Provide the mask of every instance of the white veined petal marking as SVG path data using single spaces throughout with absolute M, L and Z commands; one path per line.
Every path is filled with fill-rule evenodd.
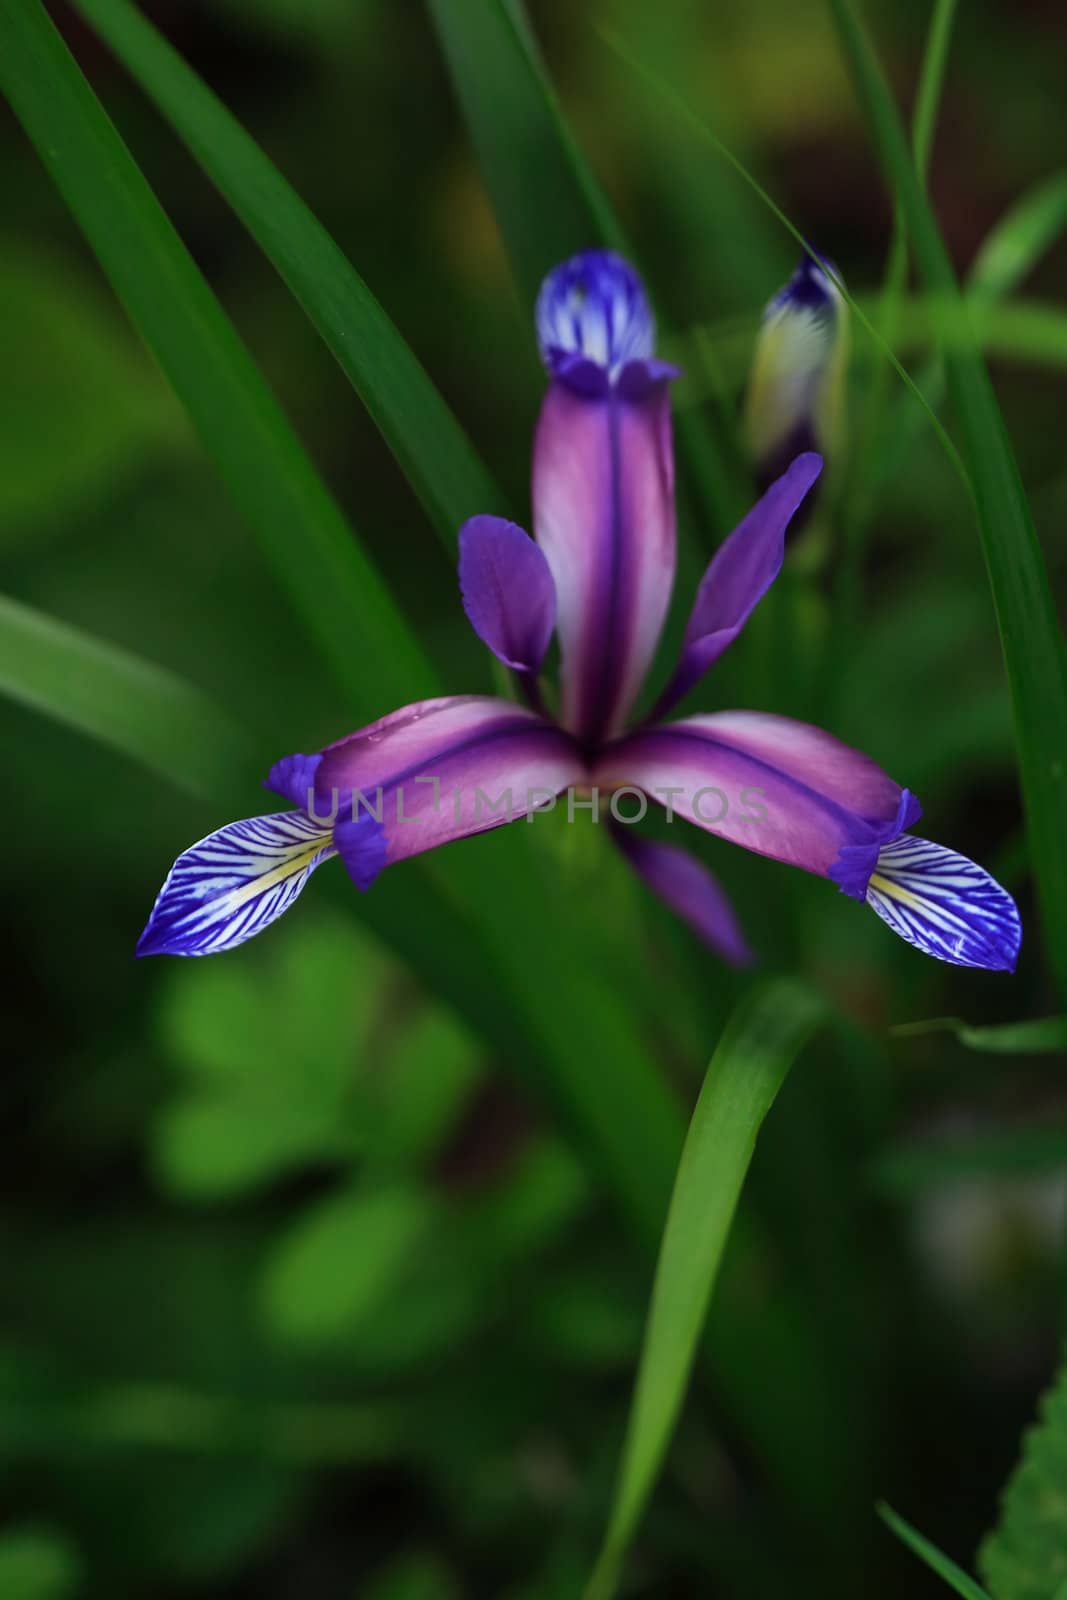
M 1021 925 L 1017 909 L 1010 895 L 985 870 L 964 856 L 925 840 L 905 835 L 882 847 L 868 886 L 867 902 L 895 933 L 929 955 L 954 964 L 1013 971 L 1021 942 Z
M 175 863 L 161 891 L 138 946 L 138 955 L 169 954 L 196 956 L 217 953 L 245 942 L 282 915 L 299 895 L 315 867 L 335 853 L 330 830 L 297 810 L 238 821 L 214 832 L 185 851 Z

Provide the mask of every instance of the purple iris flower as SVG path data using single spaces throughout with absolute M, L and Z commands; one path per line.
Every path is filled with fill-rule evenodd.
M 868 903 L 899 935 L 928 953 L 958 964 L 1013 970 L 1022 933 L 1012 898 L 973 862 L 907 832 L 920 815 L 919 803 L 870 760 L 816 727 L 761 712 L 726 711 L 662 720 L 736 638 L 782 566 L 786 529 L 820 473 L 822 459 L 810 451 L 795 458 L 718 550 L 700 583 L 677 665 L 649 720 L 628 722 L 656 649 L 672 593 L 676 555 L 670 387 L 677 370 L 654 358 L 654 323 L 640 280 L 623 259 L 595 250 L 566 262 L 548 276 L 537 302 L 537 331 L 550 382 L 535 436 L 532 485 L 535 538 L 499 516 L 475 516 L 460 532 L 459 576 L 465 611 L 478 637 L 517 675 L 529 705 L 483 695 L 437 698 L 406 707 L 314 754 L 289 756 L 273 768 L 265 784 L 297 809 L 229 824 L 184 852 L 168 876 L 138 946 L 138 954 L 204 955 L 237 946 L 276 919 L 293 902 L 316 867 L 337 854 L 361 891 L 388 865 L 560 803 L 609 811 L 619 849 L 646 884 L 728 961 L 748 961 L 746 942 L 724 894 L 704 865 L 677 846 L 652 839 L 626 820 L 654 803 L 676 819 L 836 882 L 843 893 Z M 558 715 L 545 711 L 539 676 L 553 633 L 559 642 Z

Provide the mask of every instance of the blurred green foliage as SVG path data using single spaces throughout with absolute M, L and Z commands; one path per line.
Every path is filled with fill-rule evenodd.
M 7 958 L 0 1362 L 0 1596 L 334 1600 L 568 1600 L 581 1592 L 609 1504 L 651 1283 L 651 1261 L 621 1223 L 602 1164 L 529 1071 L 542 1039 L 565 1033 L 587 974 L 529 989 L 553 1027 L 485 1038 L 365 925 L 339 870 L 266 939 L 216 963 L 131 964 L 132 945 L 174 853 L 223 819 L 117 754 L 4 701 Z M 820 715 L 922 794 L 928 831 L 997 869 L 1020 898 L 1028 938 L 1015 982 L 926 963 L 828 887 L 701 839 L 764 959 L 816 983 L 843 1019 L 800 1063 L 768 1120 L 711 1314 L 710 1345 L 628 1573 L 634 1596 L 942 1595 L 874 1518 L 883 1495 L 968 1569 L 1055 1359 L 1062 1294 L 1064 1052 L 977 1054 L 952 1033 L 887 1034 L 887 1025 L 948 1015 L 987 1029 L 1051 1016 L 1017 793 L 1010 708 L 973 516 L 930 430 L 892 387 L 891 433 L 874 495 L 855 626 Z M 262 761 L 345 733 L 358 716 L 312 654 L 167 385 L 141 347 L 11 118 L 0 129 L 6 212 L 0 274 L 0 590 L 186 679 L 247 726 Z M 874 310 L 892 218 L 826 13 L 767 0 L 740 7 L 532 0 L 527 10 L 568 123 L 655 288 L 665 341 L 691 369 L 678 403 L 720 440 L 740 396 L 754 318 L 791 267 L 792 245 L 757 201 L 633 80 L 590 23 L 603 22 L 709 120 Z M 538 383 L 527 318 L 423 5 L 162 0 L 144 8 L 255 137 L 332 233 L 430 373 L 521 517 Z M 72 48 L 397 599 L 455 690 L 482 687 L 436 532 L 331 357 L 257 249 L 126 75 L 66 6 L 55 8 Z M 1056 9 L 995 3 L 953 39 L 929 192 L 961 273 L 1014 202 L 1046 178 L 1067 129 L 1060 79 L 1067 24 Z M 683 1117 L 739 985 L 595 852 L 544 822 L 528 842 L 551 899 L 589 938 L 589 977 L 635 1028 Z M 995 378 L 1060 603 L 1064 596 L 1063 363 L 1047 330 L 1062 330 L 1065 239 L 1054 230 L 990 323 Z M 760 637 L 716 674 L 715 701 L 813 714 L 819 675 L 800 659 L 759 659 Z M 797 657 L 823 648 L 841 535 L 834 511 L 798 553 L 787 618 Z M 929 8 L 913 0 L 871 14 L 897 97 L 911 101 Z M 726 532 L 692 476 L 682 505 L 689 550 L 706 551 Z M 936 381 L 923 305 L 901 315 L 901 354 Z M 484 881 L 519 882 L 505 835 L 455 850 L 485 853 Z M 403 870 L 374 889 L 396 924 L 407 914 Z M 857 337 L 850 406 L 863 407 L 872 359 Z M 495 967 L 469 980 L 504 1006 Z M 1017 1600 L 989 1564 L 993 1600 Z
M 1045 1596 L 1059 1596 L 1067 1582 L 1067 1520 L 1065 1516 L 1064 1474 L 1067 1461 L 1067 1376 L 1062 1368 L 1054 1385 L 1042 1400 L 1039 1421 L 1024 1438 L 1022 1459 L 1004 1494 L 998 1526 L 983 1543 L 978 1559 L 992 1593 L 1007 1600 L 1039 1600 Z

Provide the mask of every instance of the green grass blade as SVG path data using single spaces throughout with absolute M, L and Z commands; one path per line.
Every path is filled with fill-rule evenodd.
M 1029 192 L 990 230 L 965 279 L 970 333 L 987 355 L 1059 368 L 1067 362 L 1067 315 L 1057 306 L 1046 306 L 1031 300 L 1004 302 L 1067 228 L 1067 174 L 1058 174 Z M 892 426 L 882 431 L 880 448 L 871 461 L 866 490 L 872 501 L 904 460 L 914 435 L 915 415 L 899 407 Z M 923 340 L 932 342 L 933 323 L 920 296 L 900 305 L 901 318 L 920 326 Z M 935 406 L 940 404 L 945 389 L 942 363 L 935 359 L 919 376 L 920 386 Z
M 792 1063 L 823 1015 L 822 1002 L 808 989 L 792 979 L 771 980 L 751 990 L 727 1026 L 709 1066 L 679 1164 L 658 1261 L 644 1343 L 612 1513 L 602 1549 L 585 1600 L 607 1600 L 615 1592 L 625 1552 L 652 1491 L 681 1408 L 697 1344 L 758 1131 Z
M 253 763 L 253 742 L 243 729 L 204 694 L 174 674 L 6 597 L 0 597 L 0 693 L 111 746 L 187 791 L 202 796 L 235 791 L 242 778 L 251 781 L 261 775 Z
M 964 335 L 952 324 L 939 330 L 942 351 L 953 346 L 977 344 L 989 357 L 1061 370 L 1067 365 L 1067 313 L 1059 306 L 1029 299 L 996 300 L 992 294 L 967 294 L 968 327 Z M 938 337 L 937 319 L 940 302 L 931 297 L 916 294 L 901 303 L 899 335 L 902 346 L 927 347 Z M 929 392 L 935 395 L 944 388 L 939 368 L 932 368 L 928 373 Z
M 414 694 L 434 692 L 434 677 L 420 646 L 314 470 L 266 384 L 38 0 L 11 0 L 0 9 L 0 85 L 96 254 L 113 287 L 186 408 L 203 443 L 303 621 L 359 710 L 374 714 Z
M 936 0 L 928 32 L 916 100 L 912 132 L 912 142 L 916 166 L 924 182 L 929 164 L 944 79 L 948 53 L 958 0 Z
M 990 1596 L 969 1576 L 887 1505 L 883 1504 L 878 1507 L 879 1513 L 891 1531 L 931 1569 L 941 1577 L 964 1600 L 990 1600 Z
M 533 34 L 519 0 L 479 0 L 478 4 L 458 5 L 451 0 L 427 1 L 525 308 L 531 311 L 543 277 L 550 268 L 580 250 L 601 244 L 632 256 L 619 223 L 568 128 L 537 51 Z M 744 474 L 734 441 L 692 413 L 678 420 L 679 457 L 711 529 L 703 530 L 702 546 L 711 530 L 724 535 L 746 509 Z M 687 527 L 683 520 L 682 583 L 696 583 L 699 571 L 688 568 Z
M 1067 173 L 1059 173 L 1027 193 L 991 229 L 975 257 L 968 275 L 968 288 L 973 295 L 1003 298 L 1012 293 L 1030 273 L 1038 261 L 1067 229 Z
M 1036 533 L 991 380 L 968 326 L 955 275 L 912 159 L 889 90 L 865 34 L 846 0 L 829 0 L 842 46 L 879 152 L 905 216 L 918 265 L 931 294 L 940 300 L 952 333 L 944 348 L 946 375 L 975 492 L 978 521 L 1013 702 L 1021 780 L 1051 963 L 1063 998 L 1067 995 L 1067 833 L 1061 823 L 1067 807 L 1067 675 L 1061 634 Z
M 532 308 L 541 280 L 552 266 L 577 251 L 599 243 L 624 250 L 623 234 L 564 122 L 533 46 L 533 37 L 521 8 L 493 0 L 458 5 L 452 0 L 426 0 L 465 119 L 525 306 Z
M 832 616 L 823 665 L 823 698 L 828 701 L 838 692 L 844 676 L 842 669 L 851 648 L 862 613 L 862 575 L 867 532 L 877 503 L 876 480 L 870 466 L 877 454 L 891 400 L 891 370 L 885 362 L 873 360 L 868 386 L 869 396 L 863 411 L 863 426 L 849 473 L 842 518 L 842 547 L 833 586 Z M 957 0 L 939 0 L 933 11 L 925 45 L 913 121 L 912 138 L 916 167 L 925 180 L 931 152 Z M 908 264 L 907 233 L 900 206 L 896 210 L 876 325 L 890 347 L 895 347 L 901 301 L 906 287 Z M 924 393 L 929 393 L 928 384 L 919 382 Z
M 945 1031 L 953 1033 L 961 1044 L 975 1051 L 999 1054 L 1033 1054 L 1067 1052 L 1067 1017 L 1046 1017 L 1014 1023 L 974 1027 L 957 1018 L 945 1017 L 897 1025 L 889 1030 L 894 1037 L 910 1037 Z
M 957 0 L 938 0 L 932 14 L 923 55 L 912 128 L 912 143 L 916 167 L 925 183 L 933 142 Z M 882 295 L 878 326 L 890 345 L 894 347 L 897 316 L 907 277 L 907 232 L 901 211 L 897 206 Z M 888 372 L 885 363 L 879 363 L 872 375 L 873 391 L 869 405 L 864 447 L 857 465 L 858 487 L 862 493 L 864 463 L 881 434 L 885 411 L 889 401 Z M 873 496 L 854 514 L 861 530 L 873 507 Z M 850 529 L 849 550 L 857 540 L 854 527 Z
M 908 1198 L 932 1188 L 964 1182 L 987 1182 L 995 1178 L 1061 1174 L 1067 1161 L 1067 1122 L 1036 1127 L 1028 1126 L 948 1137 L 913 1139 L 888 1148 L 873 1162 L 871 1176 L 873 1184 L 881 1193 L 894 1198 Z
M 238 121 L 130 0 L 74 0 L 74 4 L 156 104 L 280 273 L 355 388 L 450 551 L 462 521 L 481 510 L 502 510 L 502 497 L 456 419 L 406 342 L 336 243 Z

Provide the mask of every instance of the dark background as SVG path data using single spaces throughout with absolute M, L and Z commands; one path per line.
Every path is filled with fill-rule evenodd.
M 5 907 L 0 1419 L 5 1595 L 418 1600 L 575 1595 L 603 1525 L 651 1281 L 586 1160 L 544 1106 L 364 931 L 345 884 L 322 885 L 269 937 L 217 963 L 131 963 L 133 943 L 176 851 L 225 819 L 107 751 L 8 703 L 0 705 Z M 701 1370 L 629 1575 L 635 1596 L 919 1595 L 945 1592 L 880 1527 L 872 1505 L 885 1497 L 966 1566 L 986 1529 L 1058 1345 L 1066 1140 L 1033 1153 L 1029 1129 L 1067 1126 L 1062 1059 L 971 1054 L 947 1034 L 887 1038 L 887 1024 L 941 1015 L 1005 1022 L 1055 1009 L 1040 959 L 996 631 L 972 518 L 935 439 L 920 423 L 874 509 L 862 624 L 823 719 L 922 794 L 928 833 L 979 858 L 1017 893 L 1029 935 L 1015 980 L 927 963 L 828 887 L 704 841 L 759 949 L 820 982 L 858 1026 L 809 1049 L 768 1122 L 712 1315 L 713 1367 Z M 352 726 L 184 420 L 11 116 L 0 117 L 0 560 L 3 591 L 180 672 L 229 706 L 275 753 L 314 748 Z M 144 7 L 279 165 L 365 277 L 520 506 L 540 385 L 529 330 L 427 16 L 417 0 L 220 0 Z M 881 279 L 892 216 L 823 8 L 813 4 L 531 0 L 530 13 L 569 121 L 654 280 L 667 340 L 691 369 L 680 405 L 701 403 L 688 331 L 705 327 L 736 397 L 759 308 L 793 268 L 794 245 L 708 149 L 687 139 L 603 44 L 592 23 L 604 18 L 696 105 L 868 303 Z M 68 42 L 407 612 L 457 663 L 456 691 L 471 688 L 455 583 L 434 533 L 346 381 L 255 245 L 104 47 L 57 6 Z M 954 41 L 929 181 L 946 239 L 961 270 L 1005 209 L 1063 158 L 1067 17 L 1059 4 L 967 6 Z M 622 927 L 656 947 L 647 983 L 664 1065 L 689 1103 L 736 983 L 594 853 L 573 871 L 572 893 L 621 908 Z M 1052 350 L 996 356 L 995 376 L 1058 594 L 1064 593 L 1063 367 Z M 911 104 L 928 9 L 909 3 L 869 9 L 900 102 Z M 817 600 L 831 585 L 838 533 L 826 509 L 804 580 Z M 1033 302 L 1062 302 L 1065 250 L 1058 245 L 1019 291 Z M 852 412 L 870 385 L 870 348 L 853 330 Z M 729 703 L 730 675 L 709 681 L 705 708 Z M 995 1154 L 969 1158 L 973 1135 L 998 1135 Z

